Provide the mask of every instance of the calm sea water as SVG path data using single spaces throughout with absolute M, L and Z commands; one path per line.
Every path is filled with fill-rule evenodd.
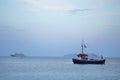
M 120 58 L 107 59 L 106 64 L 104 65 L 81 65 L 73 64 L 71 59 L 49 58 L 20 58 L 4 57 L 0 57 L 0 80 L 120 80 Z

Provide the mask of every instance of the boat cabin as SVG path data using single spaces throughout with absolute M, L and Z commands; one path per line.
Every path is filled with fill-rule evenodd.
M 80 60 L 88 60 L 88 55 L 84 53 L 79 53 L 81 54 L 76 55 L 82 59 Z

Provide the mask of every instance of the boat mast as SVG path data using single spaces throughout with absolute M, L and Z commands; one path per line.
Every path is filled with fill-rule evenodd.
M 82 46 L 81 44 L 82 50 L 82 54 L 83 52 L 84 42 L 83 44 L 84 41 L 82 39 Z
M 84 53 L 84 48 L 86 48 L 88 47 L 84 44 L 84 40 L 82 40 L 82 46 L 81 44 L 82 49 L 82 53 Z

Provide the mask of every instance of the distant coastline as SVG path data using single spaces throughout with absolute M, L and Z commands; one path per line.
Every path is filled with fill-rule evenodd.
M 70 58 L 70 59 L 74 57 L 76 54 L 66 54 L 62 56 L 30 56 L 26 55 L 28 56 L 24 55 L 25 58 L 52 58 L 50 59 L 55 58 L 57 59 L 58 57 L 58 59 L 61 58 L 59 59 L 66 58 Z M 0 55 L 0 57 L 13 57 L 11 55 L 14 55 L 12 54 L 10 55 L 4 55 Z M 111 57 L 107 56 L 107 58 L 105 55 L 105 58 L 109 59 L 110 58 L 120 58 L 120 57 Z

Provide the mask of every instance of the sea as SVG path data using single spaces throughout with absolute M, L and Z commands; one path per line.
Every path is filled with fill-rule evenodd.
M 45 58 L 39 57 L 25 57 L 21 58 L 17 57 L 0 57 L 0 80 L 120 80 L 120 58 L 106 58 L 106 63 L 104 65 L 88 64 L 73 64 L 72 59 L 70 58 L 65 58 L 43 57 Z

